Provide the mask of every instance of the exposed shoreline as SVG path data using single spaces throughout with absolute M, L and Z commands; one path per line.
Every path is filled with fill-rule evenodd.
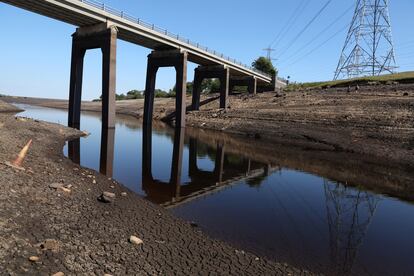
M 107 272 L 114 275 L 137 274 L 153 275 L 168 274 L 192 275 L 209 272 L 221 274 L 250 275 L 284 275 L 288 273 L 296 275 L 307 273 L 284 264 L 279 264 L 236 249 L 223 242 L 211 239 L 188 223 L 174 217 L 164 209 L 148 202 L 119 184 L 91 170 L 79 167 L 63 156 L 62 149 L 65 141 L 80 136 L 79 132 L 59 125 L 25 119 L 16 119 L 10 114 L 0 114 L 1 130 L 0 134 L 1 206 L 0 216 L 2 221 L 0 251 L 2 272 L 14 274 L 51 274 L 61 271 L 68 275 L 91 273 L 102 275 Z M 12 160 L 24 144 L 32 138 L 33 144 L 24 163 L 25 171 L 14 170 L 3 163 Z M 105 190 L 116 194 L 115 202 L 108 204 L 98 202 L 97 198 Z M 69 186 L 70 192 L 55 190 L 48 186 L 53 183 L 62 183 Z M 129 235 L 136 235 L 144 241 L 143 245 L 134 245 L 128 242 Z M 40 245 L 48 239 L 53 239 L 53 249 L 42 249 Z M 34 262 L 28 261 L 31 256 L 38 256 L 40 261 Z M 124 192 L 128 194 L 124 197 L 120 194 Z

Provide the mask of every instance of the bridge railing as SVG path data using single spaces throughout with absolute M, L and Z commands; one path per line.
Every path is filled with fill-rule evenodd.
M 271 77 L 270 75 L 245 64 L 216 51 L 197 43 L 183 37 L 177 34 L 172 33 L 165 29 L 158 27 L 153 24 L 144 21 L 136 17 L 130 15 L 122 11 L 120 11 L 98 1 L 94 0 L 77 0 L 88 5 L 102 10 L 111 14 L 122 18 L 126 20 L 162 34 L 202 50 L 233 63 L 246 68 L 264 76 Z

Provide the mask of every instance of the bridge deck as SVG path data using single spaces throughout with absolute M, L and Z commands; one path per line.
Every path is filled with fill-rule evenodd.
M 232 76 L 255 76 L 259 82 L 266 83 L 271 83 L 271 76 L 255 70 L 234 60 L 216 52 L 208 49 L 197 44 L 147 23 L 94 1 L 88 0 L 0 0 L 2 2 L 21 8 L 80 27 L 102 23 L 110 22 L 118 28 L 118 38 L 148 48 L 156 50 L 173 49 L 181 49 L 187 51 L 189 55 L 189 61 L 202 65 L 224 65 L 229 67 Z M 284 85 L 282 81 L 277 81 L 281 84 Z

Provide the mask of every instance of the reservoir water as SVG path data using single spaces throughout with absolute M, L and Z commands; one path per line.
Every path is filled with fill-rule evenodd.
M 257 161 L 254 155 L 247 152 L 236 155 L 225 139 L 216 139 L 215 133 L 195 129 L 178 131 L 161 124 L 156 124 L 151 132 L 143 131 L 140 121 L 131 117 L 117 116 L 116 131 L 101 134 L 101 121 L 97 113 L 82 113 L 81 129 L 91 133 L 88 137 L 73 141 L 64 147 L 64 154 L 84 166 L 106 174 L 147 199 L 166 208 L 175 215 L 185 220 L 194 222 L 205 232 L 214 238 L 224 240 L 239 248 L 250 251 L 261 257 L 287 263 L 314 271 L 334 275 L 412 275 L 414 270 L 414 207 L 413 203 L 373 192 L 364 188 L 364 178 L 358 188 L 348 186 L 346 182 L 338 182 L 304 171 L 296 170 L 282 164 L 269 164 Z M 26 111 L 18 115 L 66 125 L 67 111 L 23 105 L 18 105 Z

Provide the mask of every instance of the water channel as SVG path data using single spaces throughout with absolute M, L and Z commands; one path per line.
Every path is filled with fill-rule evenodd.
M 364 179 L 361 179 L 361 188 L 356 188 L 304 171 L 295 170 L 281 164 L 268 164 L 259 162 L 247 152 L 243 154 L 235 154 L 226 142 L 215 138 L 215 134 L 200 130 L 178 131 L 157 123 L 149 134 L 141 129 L 141 122 L 131 117 L 117 116 L 116 132 L 102 133 L 99 113 L 82 113 L 81 129 L 90 132 L 91 136 L 69 143 L 64 149 L 64 154 L 84 166 L 106 174 L 147 199 L 166 208 L 175 215 L 185 220 L 196 222 L 203 231 L 214 238 L 220 239 L 264 257 L 302 267 L 317 272 L 339 275 L 412 275 L 414 268 L 414 204 L 363 189 Z M 24 105 L 18 105 L 26 111 L 18 115 L 66 125 L 67 111 Z

